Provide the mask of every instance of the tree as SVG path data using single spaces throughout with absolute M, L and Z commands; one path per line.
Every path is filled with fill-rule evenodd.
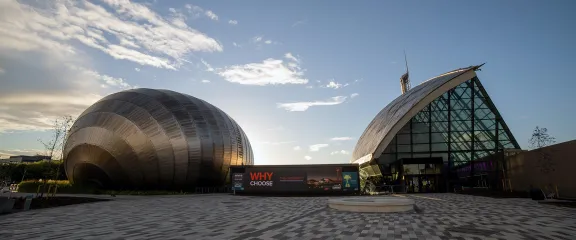
M 543 148 L 552 144 L 555 143 L 555 138 L 549 135 L 546 128 L 541 128 L 537 126 L 533 132 L 532 136 L 529 142 L 532 149 L 536 149 L 540 155 L 538 162 L 539 167 L 540 165 L 540 170 L 543 174 L 547 174 L 555 171 L 554 164 L 553 160 L 549 152 L 544 150 Z
M 533 149 L 541 148 L 552 144 L 555 143 L 555 138 L 549 135 L 547 131 L 547 128 L 541 128 L 537 125 L 533 132 L 531 139 L 529 140 L 530 146 Z
M 55 119 L 52 128 L 53 133 L 50 140 L 46 142 L 40 139 L 39 140 L 45 148 L 49 163 L 58 156 L 60 160 L 63 160 L 63 148 L 66 141 L 67 136 L 74 121 L 71 116 L 65 116 L 60 119 Z M 57 180 L 59 173 L 60 168 L 59 166 L 55 172 L 51 172 L 44 177 L 41 189 L 40 197 L 42 197 L 46 191 L 47 185 L 47 178 L 51 178 L 54 176 Z

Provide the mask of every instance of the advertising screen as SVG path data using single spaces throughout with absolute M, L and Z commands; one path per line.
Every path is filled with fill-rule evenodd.
M 299 166 L 297 167 L 246 167 L 244 173 L 232 173 L 232 182 L 233 186 L 236 191 L 256 192 L 327 192 L 358 191 L 358 176 L 357 167 L 325 166 Z

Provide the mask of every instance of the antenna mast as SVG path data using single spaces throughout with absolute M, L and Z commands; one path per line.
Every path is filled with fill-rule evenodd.
M 406 73 L 402 75 L 400 79 L 401 87 L 402 94 L 403 94 L 409 90 L 410 90 L 411 87 L 409 77 L 409 71 L 408 67 L 406 53 L 404 49 L 405 60 L 406 68 Z

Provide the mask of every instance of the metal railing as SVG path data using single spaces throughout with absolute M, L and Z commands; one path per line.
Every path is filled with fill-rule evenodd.
M 198 187 L 196 188 L 194 193 L 199 194 L 219 193 L 228 193 L 232 192 L 231 188 L 229 187 Z

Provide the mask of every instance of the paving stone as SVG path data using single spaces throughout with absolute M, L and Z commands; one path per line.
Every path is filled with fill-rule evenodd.
M 410 239 L 572 239 L 576 234 L 576 209 L 565 208 L 540 204 L 529 199 L 499 199 L 445 193 L 447 194 L 416 194 L 403 196 L 414 199 L 419 208 L 426 211 L 412 211 L 404 213 L 359 213 L 343 212 L 327 208 L 328 197 L 253 197 L 226 195 L 204 195 L 173 197 L 153 196 L 29 211 L 0 216 L 0 239 L 212 239 Z

